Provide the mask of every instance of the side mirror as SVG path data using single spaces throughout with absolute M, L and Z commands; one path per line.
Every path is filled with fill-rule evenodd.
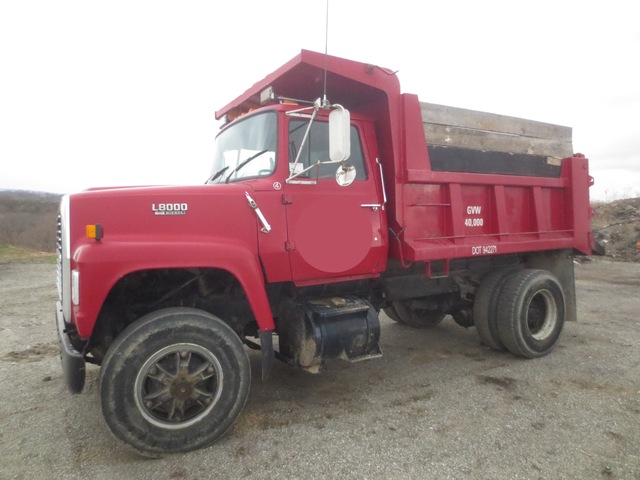
M 350 155 L 350 112 L 339 105 L 333 105 L 338 108 L 334 110 L 329 114 L 329 140 L 330 158 L 332 162 L 342 162 L 348 159 Z

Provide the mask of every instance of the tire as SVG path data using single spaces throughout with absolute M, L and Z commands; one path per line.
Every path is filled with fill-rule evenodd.
M 517 272 L 508 277 L 498 301 L 498 330 L 501 341 L 510 352 L 528 358 L 534 358 L 546 355 L 555 347 L 564 326 L 565 314 L 565 301 L 562 288 L 557 278 L 550 271 L 529 269 Z
M 114 436 L 144 456 L 158 457 L 169 453 L 186 452 L 210 445 L 230 428 L 246 403 L 250 386 L 251 373 L 249 359 L 237 334 L 219 318 L 199 310 L 188 308 L 168 308 L 148 314 L 125 329 L 109 348 L 101 368 L 99 381 L 102 411 L 107 424 Z
M 407 300 L 405 301 L 393 301 L 393 308 L 401 323 L 414 328 L 429 328 L 438 325 L 444 318 L 446 314 L 439 311 L 425 308 L 420 306 L 420 300 Z
M 398 315 L 393 306 L 391 306 L 383 308 L 384 313 L 392 320 L 400 324 L 405 324 L 402 320 Z
M 518 271 L 512 268 L 494 270 L 483 277 L 477 290 L 475 296 L 473 308 L 473 319 L 476 330 L 482 342 L 489 347 L 496 350 L 505 352 L 506 348 L 500 339 L 498 331 L 497 309 L 499 297 L 503 287 L 509 276 Z

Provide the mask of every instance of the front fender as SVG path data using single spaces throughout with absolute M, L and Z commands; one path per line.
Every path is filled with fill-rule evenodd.
M 264 280 L 257 255 L 248 245 L 236 242 L 218 241 L 208 242 L 109 242 L 98 242 L 79 247 L 74 256 L 75 269 L 79 272 L 79 303 L 73 307 L 76 328 L 80 336 L 86 339 L 91 335 L 101 308 L 109 292 L 120 279 L 129 274 L 138 271 L 165 268 L 214 268 L 226 270 L 238 280 L 244 290 L 261 331 L 269 331 L 275 328 L 271 311 L 265 289 Z

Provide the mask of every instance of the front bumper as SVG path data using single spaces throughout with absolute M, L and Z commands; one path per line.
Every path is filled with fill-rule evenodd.
M 80 393 L 85 385 L 86 367 L 86 363 L 83 355 L 74 348 L 67 332 L 67 326 L 65 322 L 61 302 L 57 300 L 56 305 L 56 320 L 61 359 L 64 377 L 68 388 L 71 393 Z

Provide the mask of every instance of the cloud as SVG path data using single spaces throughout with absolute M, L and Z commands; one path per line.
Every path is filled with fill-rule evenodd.
M 611 201 L 623 198 L 629 198 L 640 197 L 640 172 L 634 170 L 618 169 L 601 169 L 595 171 L 591 170 L 590 173 L 594 178 L 594 184 L 590 189 L 590 197 L 592 201 Z

